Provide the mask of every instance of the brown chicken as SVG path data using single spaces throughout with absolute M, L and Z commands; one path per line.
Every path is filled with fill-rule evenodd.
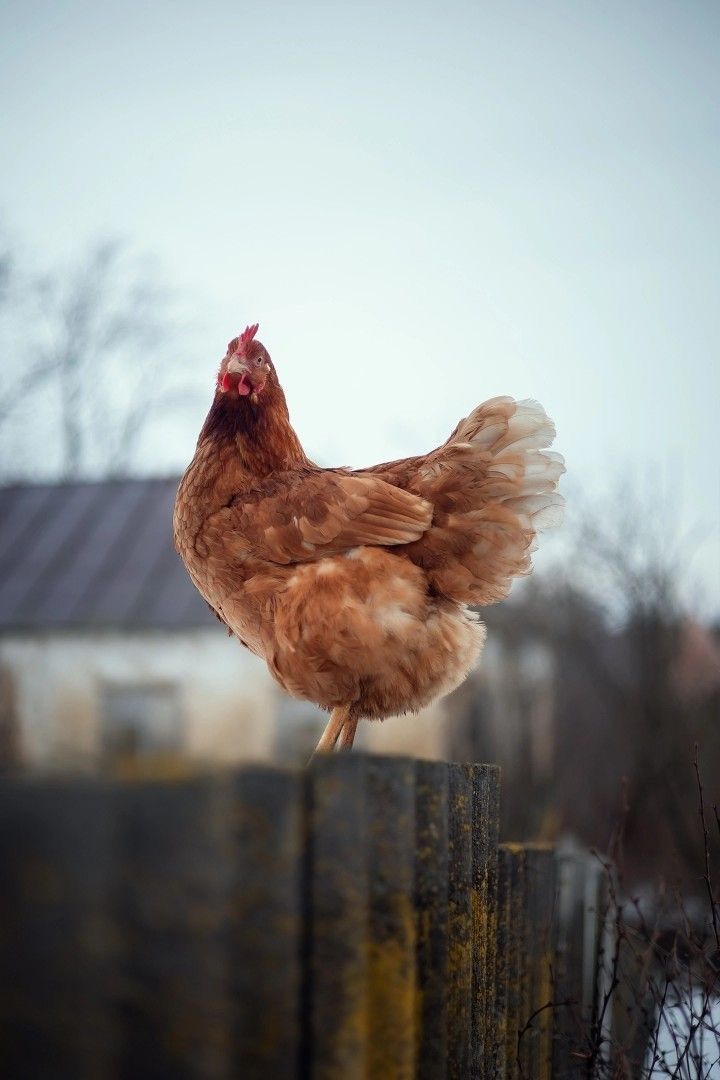
M 269 354 L 256 338 L 257 324 L 230 342 L 219 370 L 215 395 L 192 461 L 179 485 L 174 514 L 175 544 L 195 584 L 216 614 L 246 647 L 265 660 L 273 676 L 288 693 L 333 711 L 317 749 L 352 745 L 358 721 L 417 710 L 460 685 L 478 657 L 486 630 L 469 605 L 484 606 L 505 598 L 515 577 L 529 573 L 537 530 L 560 523 L 563 497 L 555 490 L 564 468 L 561 456 L 548 450 L 556 430 L 539 403 L 497 396 L 474 409 L 442 446 L 430 453 L 359 470 L 319 468 L 308 459 L 290 423 L 286 401 Z

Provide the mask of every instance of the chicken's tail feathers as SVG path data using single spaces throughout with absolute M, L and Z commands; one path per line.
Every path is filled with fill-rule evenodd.
M 459 424 L 446 444 L 428 458 L 418 473 L 418 489 L 435 503 L 436 511 L 433 528 L 425 535 L 421 560 L 426 562 L 431 583 L 441 593 L 464 603 L 489 604 L 507 596 L 514 578 L 529 573 L 539 531 L 558 526 L 563 518 L 564 500 L 556 485 L 565 470 L 562 455 L 549 449 L 555 436 L 555 426 L 538 401 L 499 397 L 483 403 Z
M 510 396 L 501 396 L 489 400 L 476 407 L 467 418 L 461 420 L 447 444 L 465 441 L 472 442 L 475 447 L 496 454 L 512 445 L 516 450 L 527 449 L 540 449 L 550 446 L 556 434 L 555 425 L 538 401 L 531 399 L 516 401 Z
M 538 401 L 528 398 L 515 403 L 511 398 L 495 399 L 515 406 L 508 419 L 506 431 L 493 438 L 488 438 L 488 429 L 496 425 L 480 423 L 476 437 L 470 440 L 479 447 L 486 447 L 491 456 L 488 468 L 488 475 L 507 480 L 512 487 L 502 497 L 506 507 L 517 511 L 525 528 L 531 528 L 536 532 L 559 526 L 563 519 L 565 499 L 557 489 L 559 479 L 566 471 L 563 455 L 549 449 L 556 436 L 555 425 Z M 489 403 L 475 410 L 471 417 L 481 414 Z

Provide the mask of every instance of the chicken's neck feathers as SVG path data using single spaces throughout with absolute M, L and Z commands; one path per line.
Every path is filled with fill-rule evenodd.
M 201 431 L 194 456 L 181 481 L 175 509 L 174 526 L 177 550 L 194 550 L 195 539 L 207 518 L 225 506 L 242 492 L 251 490 L 255 485 L 275 472 L 314 467 L 305 454 L 290 421 L 282 390 L 273 386 L 272 393 L 256 404 L 217 392 Z
M 306 467 L 311 465 L 291 424 L 283 392 L 280 386 L 270 388 L 257 405 L 246 399 L 217 392 L 198 440 L 198 452 L 209 443 L 218 451 L 217 461 L 235 456 L 237 462 L 251 477 L 266 477 L 274 472 Z

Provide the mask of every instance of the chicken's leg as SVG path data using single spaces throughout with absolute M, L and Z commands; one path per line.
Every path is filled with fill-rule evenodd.
M 347 719 L 342 729 L 340 736 L 340 748 L 348 750 L 352 748 L 358 724 L 357 718 L 352 719 Z
M 310 760 L 319 752 L 331 751 L 334 747 L 344 726 L 348 720 L 349 706 L 341 706 L 334 709 Z

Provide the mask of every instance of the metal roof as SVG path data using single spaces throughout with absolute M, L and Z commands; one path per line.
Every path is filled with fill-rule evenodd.
M 178 630 L 219 624 L 193 586 L 172 544 L 172 512 L 178 478 L 21 485 L 0 488 L 0 632 L 11 630 L 36 630 L 109 628 Z

